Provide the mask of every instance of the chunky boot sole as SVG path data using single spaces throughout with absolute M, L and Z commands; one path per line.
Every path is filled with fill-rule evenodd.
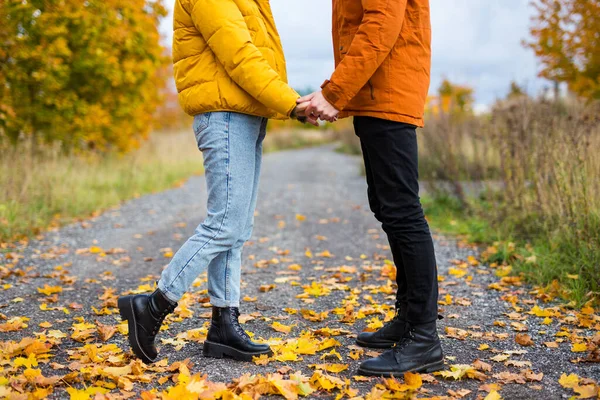
M 206 357 L 219 358 L 231 358 L 240 361 L 247 361 L 249 362 L 253 360 L 253 357 L 263 355 L 261 354 L 266 354 L 270 356 L 274 353 L 270 350 L 263 352 L 255 352 L 251 353 L 242 351 L 227 345 L 206 340 L 203 346 L 203 355 Z
M 393 347 L 396 342 L 384 343 L 386 342 L 368 342 L 362 341 L 357 339 L 356 342 L 357 345 L 363 347 L 369 348 L 384 349 L 389 349 Z
M 126 296 L 118 299 L 118 307 L 122 319 L 128 322 L 128 340 L 131 348 L 136 356 L 146 364 L 151 364 L 155 362 L 156 358 L 151 358 L 145 353 L 140 344 L 137 335 L 137 323 L 136 323 L 133 305 L 133 296 Z
M 358 372 L 359 375 L 368 376 L 393 377 L 392 376 L 398 377 L 407 372 L 429 373 L 441 370 L 444 368 L 444 361 L 440 360 L 432 363 L 422 365 L 406 371 L 391 371 L 389 372 L 373 371 L 359 367 Z

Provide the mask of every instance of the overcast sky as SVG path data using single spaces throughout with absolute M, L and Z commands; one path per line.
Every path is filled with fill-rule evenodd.
M 521 40 L 528 37 L 528 28 L 532 11 L 528 0 L 430 0 L 432 12 L 433 48 L 432 80 L 431 93 L 435 91 L 445 76 L 454 82 L 469 85 L 474 88 L 478 105 L 488 105 L 497 98 L 505 95 L 511 80 L 515 80 L 533 94 L 538 93 L 547 84 L 537 78 L 538 66 L 532 52 L 521 45 Z M 271 0 L 271 4 L 286 54 L 290 84 L 296 88 L 318 88 L 323 81 L 330 76 L 334 68 L 331 39 L 331 2 L 327 0 L 305 0 L 301 1 Z M 170 42 L 172 26 L 171 16 L 163 22 L 161 29 L 166 36 L 165 40 Z M 174 0 L 165 0 L 170 9 Z

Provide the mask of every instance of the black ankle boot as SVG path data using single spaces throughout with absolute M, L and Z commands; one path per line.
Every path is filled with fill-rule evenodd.
M 239 323 L 238 318 L 240 314 L 238 307 L 230 307 L 224 308 L 212 307 L 212 320 L 203 349 L 204 356 L 209 357 L 220 358 L 227 357 L 242 361 L 252 361 L 254 356 L 259 356 L 263 354 L 272 355 L 269 345 L 256 343 L 252 341 Z
M 406 323 L 405 318 L 403 315 L 402 309 L 397 309 L 394 318 L 386 323 L 382 328 L 374 332 L 362 332 L 357 336 L 356 343 L 360 346 L 365 347 L 385 349 L 390 348 L 402 338 L 406 328 Z
M 178 304 L 171 301 L 158 289 L 150 295 L 145 294 L 126 296 L 118 298 L 118 306 L 122 319 L 128 321 L 128 337 L 129 343 L 135 355 L 147 364 L 153 363 L 156 359 L 158 354 L 154 342 L 155 338 L 166 316 L 174 311 Z
M 405 333 L 400 341 L 392 348 L 386 351 L 376 358 L 372 358 L 365 361 L 359 366 L 358 374 L 369 376 L 400 376 L 405 372 L 433 372 L 442 369 L 444 365 L 444 359 L 441 346 L 436 327 L 436 322 L 425 324 L 412 326 L 408 323 Z

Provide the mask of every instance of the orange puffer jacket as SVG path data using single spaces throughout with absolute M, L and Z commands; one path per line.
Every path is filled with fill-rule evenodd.
M 424 109 L 430 82 L 431 52 L 431 32 L 429 0 L 333 0 L 333 38 L 336 68 L 331 78 L 322 85 L 324 97 L 340 111 L 340 118 L 355 115 L 369 116 L 423 126 Z

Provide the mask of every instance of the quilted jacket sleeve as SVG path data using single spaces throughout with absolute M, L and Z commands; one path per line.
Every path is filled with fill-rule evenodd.
M 364 16 L 348 50 L 344 57 L 337 67 L 330 80 L 325 82 L 323 86 L 323 95 L 336 109 L 343 110 L 346 106 L 367 83 L 389 54 L 400 34 L 404 20 L 408 0 L 362 0 Z
M 243 16 L 235 2 L 231 0 L 191 0 L 189 12 L 195 25 L 229 75 L 236 83 L 253 97 L 269 108 L 274 110 L 283 115 L 289 116 L 296 105 L 296 101 L 299 96 L 279 75 L 270 65 L 259 50 L 253 43 Z

